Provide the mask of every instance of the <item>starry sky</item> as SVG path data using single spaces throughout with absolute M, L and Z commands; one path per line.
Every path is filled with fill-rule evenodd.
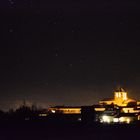
M 132 97 L 140 99 L 140 15 L 140 11 L 137 1 L 131 0 L 70 0 L 19 0 L 0 0 L 0 34 L 1 34 L 0 49 L 0 108 L 5 109 L 14 108 L 18 106 L 25 100 L 30 104 L 34 103 L 39 106 L 46 107 L 56 105 L 68 105 L 72 106 L 87 105 L 97 104 L 100 99 L 108 97 L 113 97 L 113 92 L 116 87 L 121 86 L 125 88 L 128 92 L 130 97 Z

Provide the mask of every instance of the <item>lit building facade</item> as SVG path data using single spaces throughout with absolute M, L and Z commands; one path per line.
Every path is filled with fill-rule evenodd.
M 112 99 L 106 99 L 99 101 L 99 104 L 90 106 L 80 107 L 74 107 L 58 106 L 52 107 L 48 109 L 48 113 L 55 114 L 63 114 L 67 116 L 68 115 L 80 115 L 81 119 L 82 117 L 83 114 L 86 121 L 86 117 L 92 119 L 89 117 L 91 114 L 91 117 L 94 116 L 94 120 L 96 120 L 102 123 L 129 123 L 134 121 L 135 120 L 140 120 L 140 102 L 137 101 L 128 97 L 128 94 L 124 89 L 120 88 L 114 92 L 114 98 Z
M 52 107 L 48 109 L 48 112 L 55 114 L 53 113 L 69 114 L 81 114 L 81 107 L 71 107 L 59 106 L 55 106 L 57 107 Z
M 112 99 L 106 99 L 99 101 L 99 104 L 108 105 L 114 104 L 115 105 L 122 107 L 132 105 L 137 104 L 137 101 L 133 99 L 128 98 L 127 92 L 125 91 L 123 90 L 125 89 L 120 88 L 114 92 L 114 98 Z

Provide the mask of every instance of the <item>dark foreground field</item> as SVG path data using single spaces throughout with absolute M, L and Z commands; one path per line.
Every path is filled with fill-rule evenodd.
M 140 138 L 140 127 L 137 123 L 137 125 L 99 125 L 95 124 L 91 125 L 73 124 L 61 124 L 63 123 L 53 124 L 45 122 L 32 122 L 26 121 L 24 122 L 1 122 L 0 129 L 0 140 L 130 140 L 135 140 L 135 139 L 139 140 Z

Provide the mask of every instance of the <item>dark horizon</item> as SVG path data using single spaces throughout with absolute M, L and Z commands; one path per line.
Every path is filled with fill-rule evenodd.
M 139 86 L 140 80 L 140 59 L 139 48 L 140 42 L 139 38 L 140 26 L 139 6 L 133 1 L 130 2 L 122 0 L 114 1 L 90 1 L 59 1 L 55 0 L 53 1 L 37 0 L 33 1 L 17 0 L 8 0 L 10 1 L 1 0 L 0 4 L 1 26 L 1 49 L 0 62 L 1 66 L 0 73 L 0 108 L 5 109 L 10 108 L 24 100 L 46 107 L 53 105 L 70 105 L 74 106 L 81 105 L 91 105 L 97 103 L 100 99 L 113 96 L 113 91 L 116 87 L 121 86 L 127 91 L 129 96 L 140 100 L 140 90 Z

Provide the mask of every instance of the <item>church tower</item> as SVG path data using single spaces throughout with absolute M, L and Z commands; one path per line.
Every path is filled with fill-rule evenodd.
M 122 105 L 124 101 L 127 101 L 128 97 L 127 96 L 127 92 L 125 92 L 123 88 L 121 88 L 117 89 L 114 93 L 114 97 L 115 103 L 116 104 L 120 106 Z

